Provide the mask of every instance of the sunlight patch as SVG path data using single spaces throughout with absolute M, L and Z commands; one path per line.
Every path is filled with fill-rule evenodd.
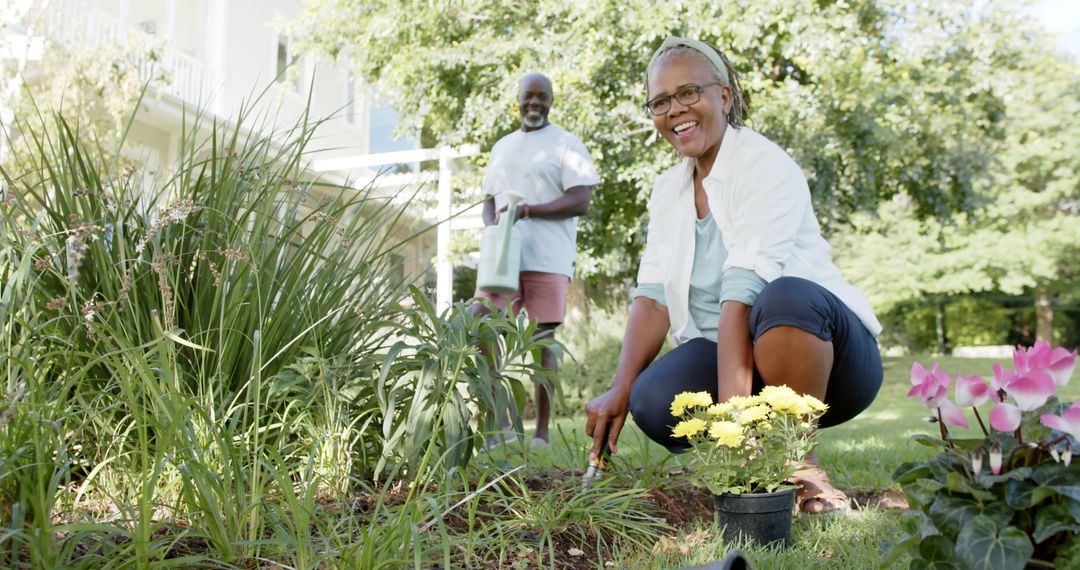
M 901 418 L 900 414 L 895 411 L 885 410 L 884 411 L 870 412 L 861 414 L 860 419 L 876 421 L 886 421 L 897 420 Z

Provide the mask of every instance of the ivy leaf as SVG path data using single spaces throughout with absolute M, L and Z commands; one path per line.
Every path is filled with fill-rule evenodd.
M 1001 527 L 991 518 L 980 515 L 975 517 L 962 527 L 956 541 L 955 551 L 962 559 L 970 564 L 977 570 L 1022 570 L 1034 551 L 1030 538 L 1021 530 L 1012 526 Z
M 1039 509 L 1035 517 L 1035 529 L 1033 535 L 1036 544 L 1040 544 L 1053 535 L 1064 531 L 1073 532 L 1080 531 L 1080 525 L 1076 523 L 1069 511 L 1064 505 L 1056 504 Z

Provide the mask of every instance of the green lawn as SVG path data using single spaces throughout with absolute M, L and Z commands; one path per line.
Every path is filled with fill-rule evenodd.
M 745 549 L 755 568 L 877 568 L 885 542 L 898 535 L 900 511 L 871 506 L 840 516 L 797 516 L 792 546 L 784 552 L 723 543 L 705 515 L 682 520 L 663 530 L 663 537 L 650 548 L 617 548 L 611 551 L 616 567 L 643 568 L 672 568 L 720 559 L 732 545 Z M 876 402 L 855 420 L 821 432 L 818 454 L 837 487 L 861 496 L 896 488 L 890 477 L 900 463 L 928 455 L 931 450 L 910 440 L 911 435 L 922 433 L 937 434 L 937 427 L 925 421 L 929 411 L 918 401 L 907 397 L 910 365 L 916 359 L 929 367 L 933 359 L 924 355 L 885 359 L 885 381 Z M 528 452 L 515 445 L 481 458 L 477 464 L 497 470 L 524 465 L 525 478 L 540 488 L 548 485 L 567 496 L 573 495 L 588 443 L 583 433 L 584 416 L 577 415 L 556 420 L 552 445 L 548 450 Z M 608 483 L 616 487 L 658 490 L 685 500 L 694 494 L 679 475 L 672 475 L 680 460 L 649 440 L 630 422 L 620 438 L 620 452 L 614 459 Z M 991 375 L 994 359 L 939 358 L 942 368 L 951 373 Z M 1074 383 L 1063 390 L 1062 399 L 1069 400 L 1080 397 L 1080 384 Z M 565 552 L 552 552 L 557 567 L 567 557 Z M 973 416 L 968 412 L 974 431 L 979 430 Z M 985 421 L 990 411 L 988 406 L 981 412 Z M 906 568 L 906 558 L 897 565 Z

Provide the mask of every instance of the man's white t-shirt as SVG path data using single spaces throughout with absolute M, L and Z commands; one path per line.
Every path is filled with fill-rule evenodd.
M 494 196 L 497 211 L 507 204 L 506 191 L 516 193 L 524 197 L 524 202 L 531 205 L 549 202 L 562 196 L 567 189 L 579 186 L 596 186 L 600 180 L 586 148 L 578 137 L 556 125 L 550 124 L 544 128 L 528 132 L 517 130 L 501 138 L 492 149 L 483 187 L 484 195 Z M 514 224 L 522 239 L 521 270 L 555 273 L 573 277 L 576 254 L 577 217 L 561 219 L 525 218 Z

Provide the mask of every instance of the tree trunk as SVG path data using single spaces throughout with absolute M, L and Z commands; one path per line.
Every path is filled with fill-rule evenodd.
M 1053 301 L 1052 295 L 1043 287 L 1036 287 L 1034 291 L 1034 296 L 1036 320 L 1036 340 L 1044 340 L 1053 342 L 1053 320 L 1054 316 L 1052 303 Z
M 944 312 L 943 303 L 940 297 L 934 299 L 935 321 L 935 328 L 937 348 L 937 354 L 942 355 L 946 354 L 947 342 L 947 336 Z

